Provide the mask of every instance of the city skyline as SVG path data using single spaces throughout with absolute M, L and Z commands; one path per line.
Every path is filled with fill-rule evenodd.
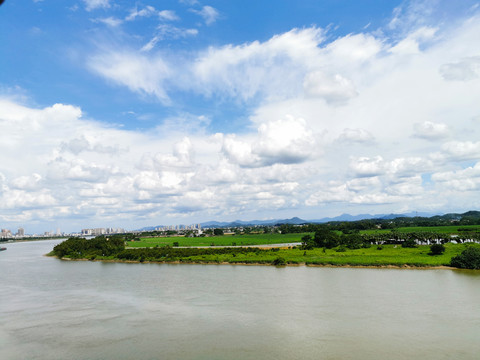
M 33 0 L 6 1 L 0 7 L 0 67 L 7 70 L 0 72 L 0 226 L 6 229 L 24 228 L 33 233 L 59 228 L 66 232 L 104 227 L 136 229 L 157 224 L 192 224 L 215 220 L 334 217 L 343 213 L 366 214 L 419 212 L 436 213 L 463 212 L 480 208 L 480 105 L 477 97 L 480 92 L 480 8 L 477 1 L 418 0 L 357 2 L 352 0 L 279 2 L 174 0 L 136 3 L 111 0 L 80 0 L 69 3 Z

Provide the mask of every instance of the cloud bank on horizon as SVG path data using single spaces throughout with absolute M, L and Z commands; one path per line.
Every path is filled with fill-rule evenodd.
M 59 227 L 67 231 L 100 226 L 138 228 L 146 225 L 192 223 L 213 219 L 224 220 L 289 217 L 312 219 L 348 212 L 353 214 L 415 211 L 438 212 L 463 211 L 480 208 L 480 10 L 476 1 L 465 1 L 460 5 L 441 0 L 405 1 L 373 8 L 352 9 L 357 2 L 344 0 L 339 8 L 315 9 L 311 3 L 298 1 L 293 9 L 275 3 L 261 8 L 241 2 L 168 1 L 164 3 L 132 3 L 110 0 L 82 0 L 69 5 L 27 0 L 5 2 L 0 9 L 0 31 L 8 36 L 0 42 L 2 50 L 0 84 L 0 224 L 2 228 L 25 227 L 28 233 Z

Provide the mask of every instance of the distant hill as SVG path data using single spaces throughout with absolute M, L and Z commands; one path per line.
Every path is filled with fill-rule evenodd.
M 229 222 L 210 221 L 201 223 L 202 228 L 254 226 L 269 226 L 285 224 L 289 224 L 298 225 L 312 223 L 345 222 L 349 222 L 372 219 L 389 220 L 404 218 L 421 218 L 435 220 L 442 220 L 449 221 L 460 220 L 468 218 L 475 219 L 480 219 L 480 211 L 474 211 L 472 210 L 464 213 L 450 213 L 442 215 L 429 213 L 417 212 L 412 212 L 401 214 L 377 214 L 373 215 L 369 214 L 361 214 L 357 215 L 343 214 L 336 217 L 327 217 L 319 219 L 310 220 L 306 220 L 296 217 L 288 219 L 253 220 L 247 221 L 241 220 L 237 220 Z M 159 225 L 155 226 L 151 226 L 138 229 L 138 231 L 152 231 L 159 227 L 163 227 L 166 225 Z

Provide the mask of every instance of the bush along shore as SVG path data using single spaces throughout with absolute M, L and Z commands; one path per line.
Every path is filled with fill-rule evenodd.
M 411 241 L 404 241 L 400 244 L 373 244 L 365 242 L 347 242 L 331 238 L 332 234 L 315 234 L 314 238 L 307 234 L 301 238 L 302 245 L 293 247 L 275 248 L 239 247 L 182 248 L 169 246 L 129 249 L 125 247 L 125 238 L 121 236 L 101 236 L 88 240 L 80 238 L 71 238 L 55 246 L 52 252 L 47 255 L 70 260 L 93 260 L 127 262 L 189 263 L 210 264 L 263 264 L 279 266 L 292 265 L 341 266 L 376 267 L 416 267 L 421 268 L 445 266 L 468 269 L 480 269 L 480 245 L 475 243 L 418 245 Z

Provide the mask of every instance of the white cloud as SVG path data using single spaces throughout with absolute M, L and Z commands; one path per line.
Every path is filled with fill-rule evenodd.
M 381 156 L 377 156 L 373 158 L 366 157 L 352 158 L 350 164 L 350 168 L 355 172 L 356 176 L 363 177 L 371 177 L 381 175 L 385 173 L 385 162 Z
M 303 83 L 303 86 L 306 96 L 324 98 L 329 103 L 342 103 L 358 95 L 354 85 L 350 80 L 345 78 L 338 74 L 332 75 L 328 75 L 319 71 L 318 71 L 307 74 Z
M 320 55 L 317 46 L 322 39 L 323 32 L 315 27 L 301 30 L 295 29 L 289 32 L 275 36 L 263 43 L 257 42 L 235 46 L 230 45 L 219 48 L 211 48 L 197 56 L 193 64 L 192 75 L 196 81 L 191 83 L 196 85 L 195 90 L 207 96 L 218 94 L 248 100 L 259 94 L 273 97 L 298 94 L 302 91 L 302 82 L 311 59 Z
M 260 125 L 257 137 L 249 139 L 249 141 L 236 140 L 234 136 L 228 136 L 224 139 L 222 149 L 227 158 L 241 166 L 250 167 L 268 166 L 276 163 L 287 164 L 301 163 L 308 159 L 315 151 L 316 142 L 312 132 L 307 126 L 305 120 L 301 119 L 295 119 L 290 116 L 284 119 L 265 123 Z
M 338 141 L 344 142 L 355 143 L 366 143 L 364 144 L 372 143 L 374 140 L 374 136 L 368 131 L 364 129 L 355 129 L 345 128 L 338 138 Z
M 147 17 L 158 16 L 159 20 L 168 21 L 175 21 L 180 19 L 173 10 L 157 10 L 152 6 L 148 5 L 141 9 L 135 8 L 131 10 L 129 14 L 125 19 L 127 21 L 132 21 L 138 18 Z
M 167 39 L 175 39 L 191 37 L 195 36 L 199 33 L 197 29 L 192 29 L 178 28 L 174 26 L 162 24 L 157 27 L 156 34 L 147 44 L 142 47 L 141 51 L 149 51 L 153 49 L 158 42 Z
M 433 167 L 433 163 L 430 161 L 421 157 L 412 157 L 410 158 L 397 158 L 389 162 L 385 163 L 385 168 L 387 169 L 388 173 L 394 175 L 396 178 L 401 177 L 409 177 L 413 176 L 422 172 L 426 172 L 430 171 Z
M 440 68 L 440 73 L 445 80 L 450 81 L 469 81 L 474 80 L 480 78 L 480 56 L 474 56 L 465 58 L 457 62 L 444 64 Z
M 454 160 L 472 160 L 472 159 L 476 160 L 480 159 L 480 141 L 475 142 L 469 141 L 452 141 L 443 145 L 442 149 L 446 156 Z
M 426 27 L 422 27 L 409 34 L 395 45 L 389 49 L 390 52 L 395 54 L 402 55 L 413 55 L 421 53 L 420 46 L 424 43 L 433 39 L 437 31 L 437 28 Z
M 449 134 L 449 130 L 447 124 L 435 123 L 428 121 L 422 123 L 418 123 L 414 124 L 414 129 L 415 131 L 414 136 L 416 137 L 423 138 L 429 140 L 436 140 L 446 138 Z
M 33 174 L 26 176 L 22 176 L 15 178 L 11 181 L 10 185 L 13 189 L 24 190 L 35 190 L 39 189 L 42 185 L 42 177 L 40 174 L 34 173 Z
M 116 27 L 120 26 L 123 22 L 123 20 L 116 18 L 112 17 L 109 17 L 105 18 L 99 18 L 92 20 L 95 22 L 99 22 L 111 27 Z
M 171 72 L 169 67 L 163 59 L 159 56 L 153 59 L 138 54 L 134 54 L 125 52 L 121 53 L 112 51 L 91 57 L 88 62 L 88 66 L 94 71 L 118 84 L 126 86 L 132 91 L 155 96 L 163 102 L 168 104 L 169 98 L 164 87 L 164 81 L 169 77 Z
M 85 4 L 86 8 L 87 11 L 91 11 L 100 8 L 109 8 L 110 6 L 110 1 L 108 0 L 83 0 Z
M 462 192 L 467 191 L 480 191 L 480 162 L 477 162 L 474 166 L 468 167 L 464 169 L 456 171 L 443 172 L 439 172 L 432 175 L 432 180 L 440 184 L 442 188 L 449 189 L 449 191 L 454 190 Z
M 206 5 L 207 6 L 203 6 L 201 10 L 199 10 L 191 9 L 191 11 L 201 16 L 204 20 L 206 25 L 210 25 L 214 23 L 218 19 L 219 15 L 219 12 L 214 8 L 210 6 Z
M 179 18 L 174 11 L 170 10 L 162 10 L 158 12 L 159 19 L 171 21 L 179 20 Z
M 150 17 L 158 14 L 157 10 L 152 6 L 147 6 L 140 10 L 137 8 L 131 10 L 129 15 L 124 19 L 127 21 L 132 21 L 139 17 Z

